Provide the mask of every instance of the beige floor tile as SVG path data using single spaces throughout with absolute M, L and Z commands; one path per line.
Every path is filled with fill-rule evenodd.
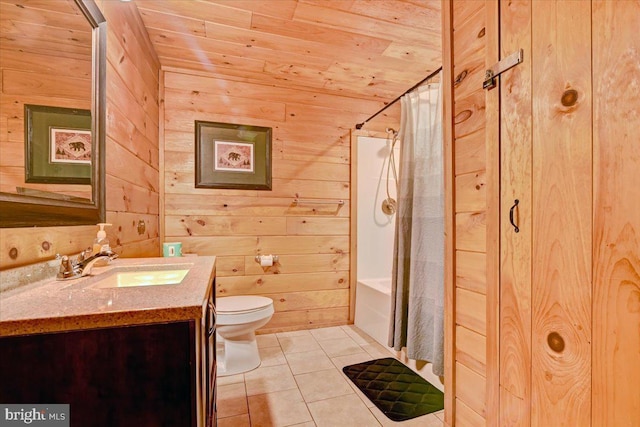
M 250 419 L 249 418 L 249 414 L 240 415 L 226 418 L 217 418 L 217 427 L 251 427 Z
M 395 355 L 390 351 L 388 347 L 386 347 L 376 342 L 374 343 L 367 344 L 361 346 L 365 351 L 371 355 L 373 359 L 392 357 Z
M 298 389 L 289 390 L 257 395 L 249 397 L 249 407 L 251 422 L 253 426 L 269 427 L 270 426 L 289 426 L 312 421 L 312 417 Z
M 443 410 L 436 412 L 433 414 L 437 417 L 442 421 L 444 422 L 444 408 Z
M 364 345 L 376 342 L 374 338 L 371 337 L 360 329 L 354 325 L 345 325 L 341 327 L 349 337 L 351 337 L 354 341 L 360 345 Z
M 332 362 L 341 372 L 343 367 L 372 360 L 372 357 L 368 353 L 363 350 L 359 353 L 346 355 L 344 356 L 331 357 Z
M 311 336 L 311 334 L 309 330 L 299 330 L 295 331 L 291 331 L 275 333 L 278 339 L 283 338 L 289 337 L 306 336 Z
M 363 348 L 350 338 L 348 337 L 346 338 L 334 339 L 319 341 L 318 343 L 329 357 L 334 357 L 360 353 L 363 352 Z
M 308 403 L 308 406 L 315 422 L 318 427 L 372 427 L 381 425 L 369 410 L 355 394 L 354 394 Z
M 298 387 L 291 372 L 287 365 L 276 365 L 278 366 L 261 367 L 245 374 L 246 391 L 248 396 L 285 390 L 294 389 Z
M 294 376 L 296 381 L 304 399 L 307 403 L 316 401 L 354 393 L 347 381 L 334 367 L 333 369 L 308 373 Z
M 334 327 L 330 327 L 314 329 L 310 330 L 311 335 L 318 341 L 323 340 L 332 339 L 347 338 L 348 336 L 344 330 L 339 326 Z
M 280 365 L 286 364 L 287 361 L 280 347 L 267 347 L 259 348 L 259 351 L 261 359 L 261 367 Z
M 257 335 L 256 338 L 258 348 L 271 347 L 279 347 L 279 342 L 277 338 L 276 334 L 266 334 L 264 335 Z
M 309 335 L 285 337 L 279 338 L 280 344 L 282 349 L 285 354 L 297 352 L 304 352 L 316 350 L 320 350 L 321 348 L 316 340 L 309 333 Z
M 244 383 L 244 374 L 239 374 L 235 375 L 223 376 L 224 377 L 218 376 L 216 382 L 218 386 L 230 384 L 240 383 Z
M 290 427 L 316 427 L 316 424 L 312 421 L 304 423 L 300 424 L 297 424 Z
M 244 382 L 219 386 L 217 388 L 217 411 L 218 417 L 224 418 L 248 413 L 247 399 Z
M 334 365 L 322 350 L 316 350 L 316 351 L 293 353 L 289 353 L 286 355 L 286 359 L 293 374 L 295 375 L 312 372 L 334 368 Z
M 443 427 L 443 422 L 433 414 L 429 414 L 400 422 L 396 422 L 390 419 L 385 415 L 378 408 L 374 406 L 375 407 L 369 408 L 378 421 L 385 427 L 401 426 L 406 427 Z
M 346 376 L 342 370 L 343 367 L 350 365 L 364 362 L 372 360 L 371 356 L 367 352 L 357 354 L 353 355 L 342 356 L 331 359 L 334 364 L 338 369 L 340 373 L 345 379 L 356 394 L 363 402 L 367 407 L 373 407 L 374 405 L 372 401 L 362 393 L 358 387 Z

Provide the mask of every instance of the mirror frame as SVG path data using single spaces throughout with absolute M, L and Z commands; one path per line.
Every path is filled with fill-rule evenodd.
M 94 0 L 74 0 L 92 27 L 92 99 L 91 103 L 92 117 L 92 138 L 95 142 L 92 152 L 92 201 L 88 203 L 50 199 L 16 194 L 0 193 L 0 228 L 18 227 L 87 225 L 105 222 L 105 177 L 106 99 L 106 43 L 107 33 L 106 20 Z

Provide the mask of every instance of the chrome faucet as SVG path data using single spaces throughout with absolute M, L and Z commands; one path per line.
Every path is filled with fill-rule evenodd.
M 80 254 L 75 262 L 65 255 L 63 256 L 58 255 L 55 257 L 61 259 L 60 269 L 56 277 L 57 280 L 66 280 L 73 279 L 89 275 L 93 267 L 97 261 L 102 260 L 110 261 L 117 258 L 119 255 L 112 251 L 103 251 L 87 258 L 86 257 L 87 249 Z

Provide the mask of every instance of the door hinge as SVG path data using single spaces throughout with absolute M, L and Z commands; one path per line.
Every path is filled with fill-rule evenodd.
M 486 70 L 485 77 L 483 84 L 483 88 L 488 90 L 492 89 L 497 86 L 497 82 L 496 77 L 502 73 L 523 62 L 523 49 L 519 49 L 519 50 L 506 57 L 501 60 L 491 68 Z

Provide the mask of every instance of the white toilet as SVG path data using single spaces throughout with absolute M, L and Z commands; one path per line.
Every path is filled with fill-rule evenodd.
M 231 296 L 216 298 L 216 359 L 218 376 L 225 376 L 239 374 L 257 368 L 261 362 L 255 335 L 256 330 L 268 323 L 274 313 L 273 300 L 267 297 L 259 296 Z

